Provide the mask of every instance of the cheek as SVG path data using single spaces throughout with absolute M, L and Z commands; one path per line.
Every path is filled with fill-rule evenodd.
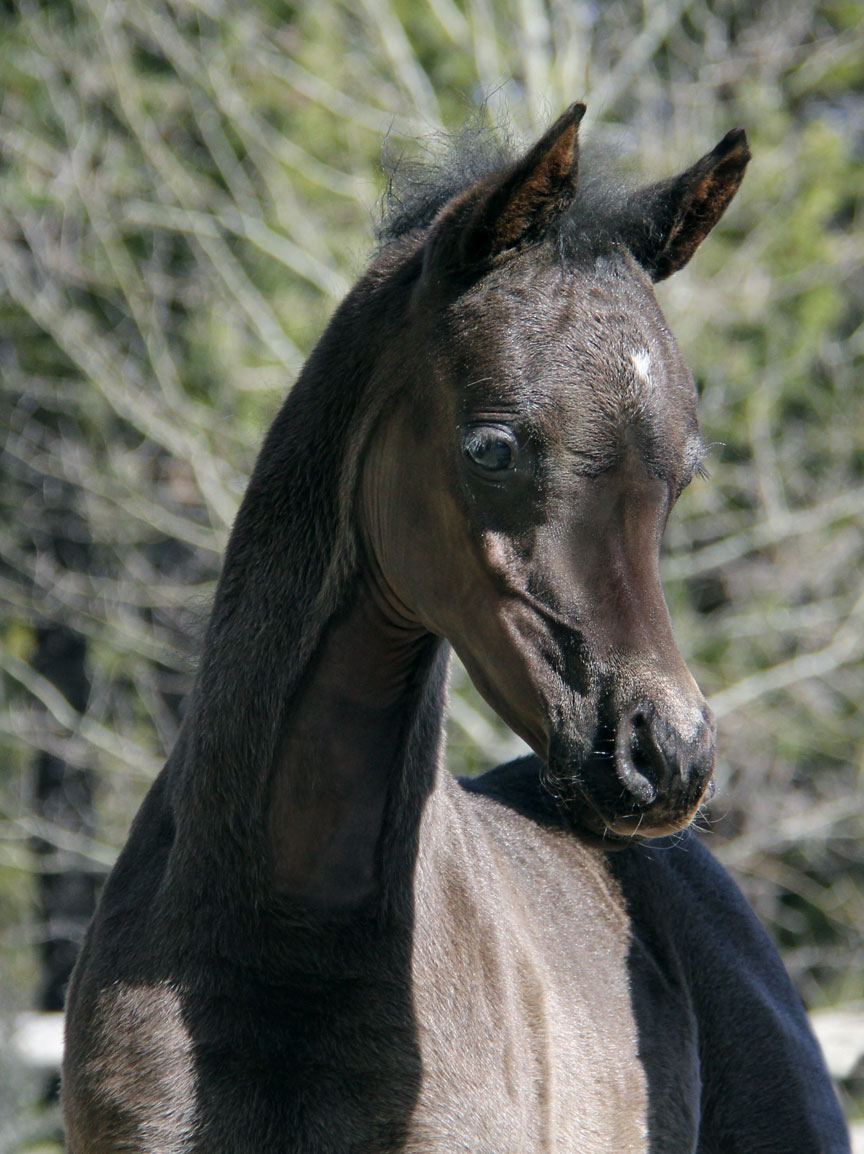
M 482 574 L 478 568 L 476 554 L 467 535 L 464 515 L 445 488 L 430 488 L 402 494 L 405 517 L 399 539 L 391 542 L 388 553 L 395 577 L 418 617 L 431 632 L 450 638 L 458 630 L 464 614 L 476 611 L 478 598 L 483 596 Z

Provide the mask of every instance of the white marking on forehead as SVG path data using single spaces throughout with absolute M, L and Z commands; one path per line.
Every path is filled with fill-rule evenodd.
M 631 354 L 630 359 L 635 371 L 637 377 L 650 388 L 654 388 L 654 383 L 651 373 L 651 357 L 649 351 L 644 348 Z

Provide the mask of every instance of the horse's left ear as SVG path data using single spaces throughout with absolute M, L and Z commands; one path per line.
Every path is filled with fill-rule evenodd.
M 574 103 L 520 160 L 480 181 L 450 201 L 433 224 L 424 254 L 424 279 L 470 274 L 487 267 L 499 257 L 541 239 L 552 225 L 571 205 L 576 195 L 578 172 L 578 126 L 585 113 L 585 104 Z
M 681 175 L 633 194 L 627 205 L 628 222 L 625 239 L 633 255 L 655 282 L 666 278 L 684 266 L 720 218 L 740 186 L 750 155 L 745 133 L 740 128 L 729 132 L 714 149 Z

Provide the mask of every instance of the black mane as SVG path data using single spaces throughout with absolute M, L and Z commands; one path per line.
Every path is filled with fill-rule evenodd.
M 445 203 L 476 182 L 511 163 L 519 153 L 509 134 L 473 123 L 454 135 L 440 134 L 429 139 L 419 158 L 386 152 L 381 161 L 389 180 L 381 201 L 381 218 L 375 229 L 375 239 L 382 249 L 412 232 L 427 228 Z
M 389 180 L 381 201 L 379 221 L 374 235 L 380 250 L 413 232 L 426 230 L 447 202 L 477 182 L 512 164 L 522 152 L 511 131 L 474 123 L 452 136 L 444 134 L 431 138 L 419 159 L 398 155 L 385 155 L 382 163 Z M 634 226 L 634 213 L 630 195 L 634 187 L 623 177 L 621 158 L 591 144 L 582 148 L 578 193 L 571 207 L 546 238 L 559 248 L 562 259 L 570 263 L 595 257 L 621 245 L 629 248 L 628 237 Z

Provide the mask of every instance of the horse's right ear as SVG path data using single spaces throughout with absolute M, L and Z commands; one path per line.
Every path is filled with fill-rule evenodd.
M 469 276 L 490 266 L 497 260 L 539 240 L 572 203 L 576 195 L 578 172 L 578 126 L 585 113 L 585 105 L 577 103 L 570 106 L 522 159 L 480 181 L 447 203 L 433 223 L 424 249 L 423 282 Z

